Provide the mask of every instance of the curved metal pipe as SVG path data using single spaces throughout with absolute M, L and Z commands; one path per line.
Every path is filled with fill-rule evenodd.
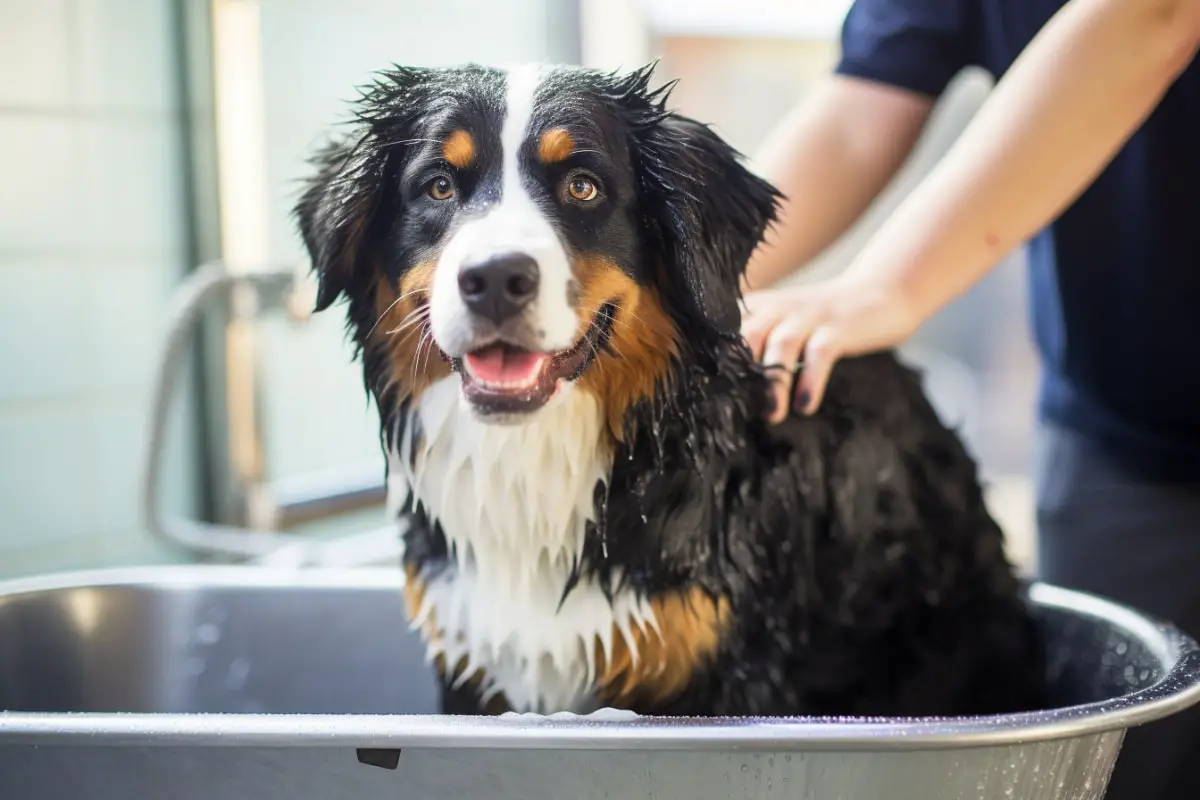
M 252 294 L 261 308 L 264 296 L 275 295 L 290 307 L 306 290 L 296 268 L 268 268 L 235 275 L 221 263 L 208 263 L 191 273 L 174 295 L 165 342 L 156 370 L 140 486 L 142 515 L 150 533 L 161 541 L 194 554 L 297 567 L 309 565 L 351 565 L 377 563 L 396 557 L 402 551 L 401 528 L 396 523 L 331 541 L 318 540 L 301 535 L 260 530 L 187 519 L 164 512 L 160 492 L 169 413 L 195 331 L 206 309 L 215 301 L 236 291 Z M 319 505 L 318 517 L 377 498 L 379 492 L 358 475 L 340 483 L 324 480 L 335 491 L 322 493 L 314 488 L 281 506 L 266 485 L 256 485 L 268 504 L 282 508 L 280 516 L 298 517 L 310 506 Z
M 225 555 L 241 559 L 265 556 L 285 545 L 292 546 L 299 537 L 171 517 L 163 512 L 159 495 L 167 422 L 175 390 L 188 355 L 195 329 L 205 310 L 217 297 L 229 295 L 237 287 L 258 293 L 268 288 L 284 291 L 291 285 L 295 274 L 293 269 L 261 271 L 239 275 L 232 274 L 223 264 L 211 263 L 201 266 L 186 278 L 174 297 L 164 346 L 156 371 L 141 483 L 141 505 L 145 522 L 152 534 L 170 544 L 197 553 Z

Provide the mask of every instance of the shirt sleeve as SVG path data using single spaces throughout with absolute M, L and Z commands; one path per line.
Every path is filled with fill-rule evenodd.
M 868 79 L 936 97 L 942 93 L 952 78 L 965 67 L 973 64 L 977 56 L 975 22 L 970 0 L 855 0 L 844 19 L 841 35 L 842 54 L 835 70 L 838 74 Z

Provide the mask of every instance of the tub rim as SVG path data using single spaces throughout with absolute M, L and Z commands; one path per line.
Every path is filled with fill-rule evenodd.
M 274 714 L 113 712 L 21 712 L 0 710 L 0 745 L 216 746 L 301 747 L 347 746 L 376 749 L 488 749 L 830 752 L 937 750 L 1018 745 L 1119 731 L 1167 717 L 1200 701 L 1200 644 L 1174 626 L 1110 600 L 1034 580 L 1028 584 L 1029 599 L 1034 604 L 1103 620 L 1122 628 L 1142 642 L 1168 670 L 1158 682 L 1137 692 L 1106 700 L 1048 710 L 973 717 L 929 718 L 811 717 L 641 718 L 606 720 L 570 715 L 511 715 L 503 717 L 451 717 L 440 715 Z M 19 596 L 88 588 L 174 589 L 203 588 L 380 590 L 403 588 L 401 570 L 388 568 L 283 568 L 229 565 L 169 565 L 82 570 L 0 581 L 0 607 Z

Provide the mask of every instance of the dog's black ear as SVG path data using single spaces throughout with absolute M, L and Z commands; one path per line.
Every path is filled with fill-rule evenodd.
M 355 105 L 352 129 L 344 139 L 327 144 L 310 159 L 315 173 L 306 180 L 293 212 L 318 280 L 317 311 L 324 310 L 356 281 L 367 276 L 368 244 L 385 198 L 386 182 L 403 155 L 428 98 L 431 72 L 419 69 L 399 68 L 382 74 L 376 82 L 365 89 Z M 386 193 L 398 201 L 398 192 Z
M 706 125 L 667 110 L 665 106 L 672 84 L 651 92 L 645 90 L 653 65 L 631 75 L 629 80 L 641 85 L 632 94 L 645 98 L 640 123 L 635 125 L 636 145 L 633 149 L 639 181 L 642 207 L 650 219 L 657 254 L 684 309 L 701 322 L 724 332 L 736 332 L 740 325 L 739 284 L 748 259 L 761 240 L 767 226 L 775 219 L 780 193 L 770 184 L 744 167 L 739 153 Z
M 382 191 L 382 177 L 372 160 L 384 156 L 374 153 L 367 140 L 371 134 L 364 134 L 362 139 L 336 142 L 326 146 L 311 159 L 317 171 L 306 181 L 304 191 L 293 210 L 318 283 L 316 310 L 325 310 L 358 278 L 364 274 L 364 242 Z

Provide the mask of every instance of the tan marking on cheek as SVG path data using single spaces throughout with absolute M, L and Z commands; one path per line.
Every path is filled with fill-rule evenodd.
M 436 262 L 431 260 L 418 264 L 405 273 L 397 291 L 384 276 L 377 281 L 375 304 L 378 321 L 366 346 L 385 349 L 390 372 L 386 379 L 387 383 L 398 387 L 400 400 L 418 398 L 429 385 L 450 374 L 450 367 L 440 355 L 429 328 L 429 301 Z
M 422 611 L 427 589 L 425 583 L 420 577 L 415 565 L 405 564 L 405 574 L 404 593 L 407 617 L 411 624 Z M 429 648 L 440 650 L 444 647 L 445 630 L 439 627 L 434 611 L 430 611 L 423 620 L 420 629 L 421 634 Z M 469 662 L 468 658 L 464 656 L 455 664 L 453 674 L 448 675 L 445 653 L 440 653 L 433 658 L 434 667 L 440 679 L 448 682 L 453 680 L 465 670 Z M 506 698 L 501 692 L 489 699 L 483 709 L 483 713 L 497 715 L 505 713 L 511 709 Z M 486 677 L 486 672 L 480 667 L 466 683 L 466 687 L 477 690 Z
M 443 143 L 443 157 L 453 166 L 460 169 L 468 167 L 474 162 L 476 153 L 475 143 L 471 134 L 464 130 L 460 129 L 450 134 Z
M 570 132 L 562 128 L 554 128 L 546 131 L 541 135 L 538 145 L 538 156 L 540 161 L 545 164 L 558 163 L 568 158 L 574 150 L 575 142 Z
M 602 702 L 617 707 L 658 704 L 670 700 L 687 688 L 696 670 L 702 667 L 716 653 L 721 636 L 730 621 L 731 610 L 727 598 L 712 598 L 699 589 L 655 597 L 650 603 L 657 622 L 657 630 L 648 626 L 646 630 L 633 626 L 633 650 L 620 631 L 614 628 L 612 655 L 597 653 L 597 695 Z
M 603 304 L 614 300 L 618 308 L 609 339 L 609 346 L 613 353 L 601 352 L 578 380 L 579 387 L 600 399 L 611 436 L 618 441 L 622 440 L 625 414 L 636 402 L 652 396 L 667 377 L 671 362 L 677 350 L 677 334 L 673 324 L 662 307 L 655 290 L 639 286 L 616 265 L 604 258 L 586 257 L 577 260 L 574 267 L 578 288 L 577 314 L 584 320 L 578 334 L 582 337 Z

